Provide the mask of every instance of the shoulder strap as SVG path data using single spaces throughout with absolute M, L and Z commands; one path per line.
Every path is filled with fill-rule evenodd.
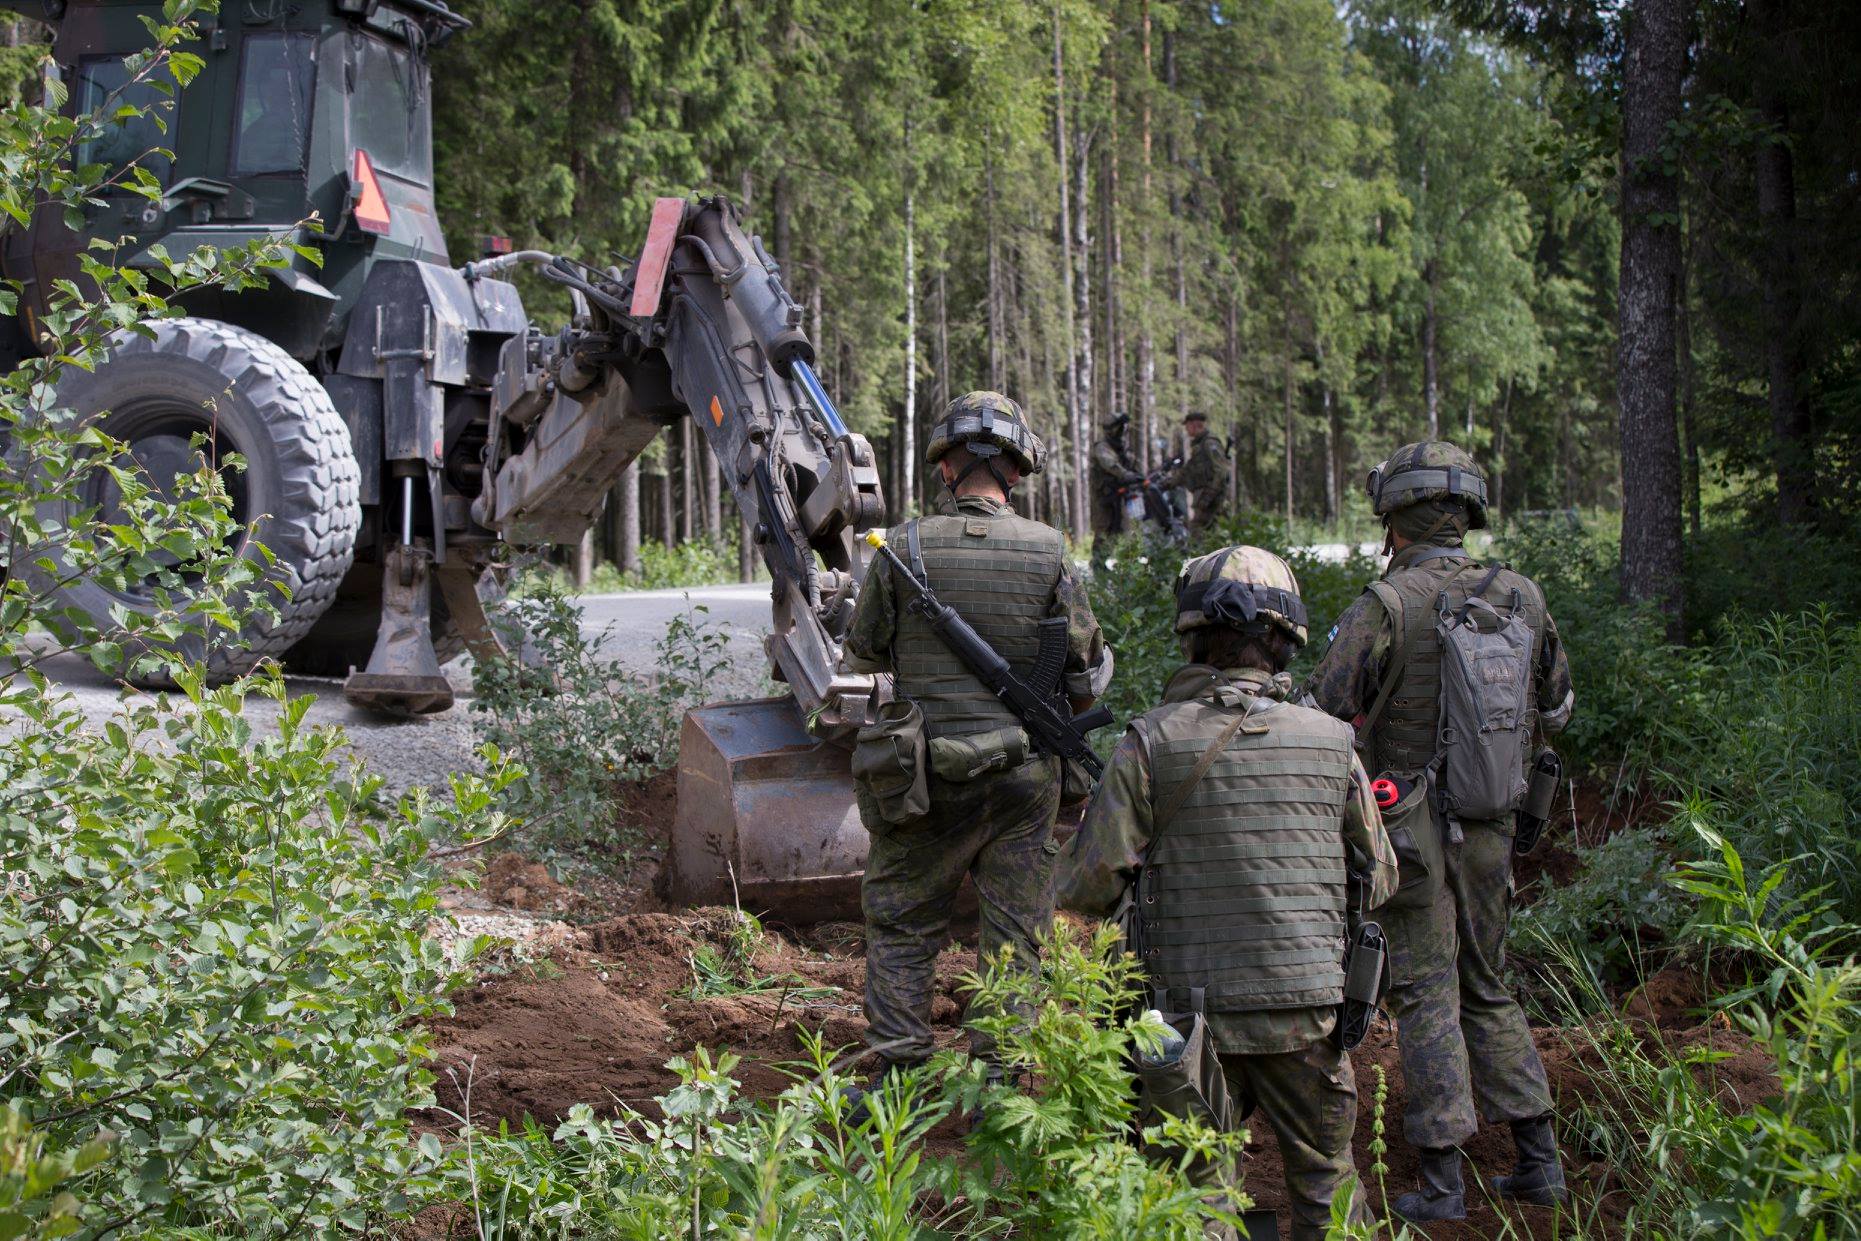
M 1407 655 L 1404 620 L 1404 606 L 1399 592 L 1385 580 L 1379 580 L 1371 583 L 1369 588 L 1383 605 L 1390 619 L 1393 630 L 1392 646 L 1387 667 L 1377 696 L 1358 727 L 1358 736 L 1367 736 L 1381 715 L 1404 669 Z
M 1152 849 L 1170 825 L 1186 800 L 1199 784 L 1218 757 L 1247 719 L 1260 699 L 1256 697 L 1249 707 L 1236 715 L 1201 755 L 1188 778 L 1174 790 L 1158 816 L 1150 845 Z
M 906 537 L 908 558 L 912 572 L 921 581 L 928 581 L 922 555 L 919 527 L 919 519 L 913 518 L 906 523 Z

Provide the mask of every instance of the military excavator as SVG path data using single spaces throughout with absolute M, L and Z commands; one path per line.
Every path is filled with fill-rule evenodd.
M 159 242 L 171 253 L 281 234 L 322 254 L 273 271 L 266 289 L 185 296 L 185 317 L 152 321 L 153 338 L 125 335 L 95 372 L 67 371 L 59 402 L 102 426 L 158 484 L 193 466 L 198 435 L 250 463 L 228 481 L 237 519 L 252 522 L 291 591 L 278 616 L 254 618 L 239 642 L 188 651 L 224 678 L 270 655 L 299 673 L 345 676 L 344 695 L 368 709 L 415 717 L 452 706 L 441 662 L 467 646 L 481 659 L 503 653 L 491 612 L 515 548 L 578 542 L 617 477 L 663 429 L 691 417 L 717 456 L 771 579 L 772 623 L 766 651 L 787 695 L 693 709 L 683 723 L 676 819 L 660 890 L 678 903 L 733 900 L 796 922 L 854 912 L 866 845 L 852 797 L 847 742 L 888 688 L 841 669 L 841 644 L 871 552 L 858 537 L 885 518 L 871 444 L 846 426 L 814 370 L 815 350 L 777 266 L 724 198 L 658 198 L 639 255 L 600 268 L 537 250 L 452 262 L 438 221 L 432 186 L 430 62 L 436 48 L 470 24 L 441 0 L 228 0 L 198 31 L 203 70 L 179 99 L 168 132 L 134 119 L 91 141 L 78 159 L 110 166 L 136 161 L 163 180 L 159 201 L 108 192 L 77 231 L 49 212 L 0 240 L 0 274 L 22 285 L 19 314 L 0 324 L 0 364 L 30 356 L 54 279 L 79 278 L 78 256 L 93 237 L 120 240 L 132 266 Z M 124 66 L 142 45 L 153 0 L 0 0 L 57 28 L 46 72 L 63 78 L 73 110 L 155 98 Z M 552 331 L 530 322 L 510 273 L 522 263 L 571 293 L 572 322 Z M 155 600 L 75 581 L 65 599 L 99 618 Z M 107 512 L 112 495 L 85 497 Z

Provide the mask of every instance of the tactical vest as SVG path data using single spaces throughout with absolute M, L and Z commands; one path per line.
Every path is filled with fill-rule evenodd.
M 1436 754 L 1440 707 L 1441 663 L 1440 640 L 1435 630 L 1443 590 L 1447 592 L 1449 607 L 1459 607 L 1484 575 L 1487 569 L 1455 548 L 1452 553 L 1391 572 L 1383 581 L 1398 594 L 1402 608 L 1402 632 L 1394 636 L 1406 656 L 1400 677 L 1373 729 L 1368 755 L 1373 775 L 1387 772 L 1414 773 L 1430 765 Z M 1516 611 L 1532 633 L 1533 674 L 1528 683 L 1528 706 L 1535 718 L 1537 673 L 1548 614 L 1540 588 L 1528 578 L 1509 569 L 1500 570 L 1482 597 L 1502 610 Z
M 1346 846 L 1342 832 L 1354 758 L 1350 726 L 1314 710 L 1268 700 L 1258 706 L 1161 832 L 1145 862 L 1138 893 L 1146 967 L 1153 987 L 1203 988 L 1206 1012 L 1235 1012 L 1336 1006 L 1342 998 L 1346 908 Z M 1153 805 L 1163 805 L 1242 706 L 1226 707 L 1198 699 L 1161 707 L 1144 716 L 1152 774 Z
M 956 609 L 993 648 L 1021 673 L 1032 668 L 1038 651 L 1037 623 L 1048 616 L 1064 564 L 1063 540 L 1058 531 L 1004 509 L 993 515 L 971 510 L 922 518 L 917 522 L 925 573 L 939 600 Z M 964 666 L 920 616 L 908 609 L 901 590 L 892 652 L 898 694 L 920 705 L 930 737 L 976 733 L 1019 723 L 1013 713 Z M 893 544 L 902 549 L 907 543 L 900 532 Z

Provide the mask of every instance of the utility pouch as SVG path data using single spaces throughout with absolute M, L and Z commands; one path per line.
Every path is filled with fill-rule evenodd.
M 1346 948 L 1344 994 L 1332 1038 L 1341 1050 L 1350 1051 L 1360 1043 L 1367 1033 L 1375 1013 L 1381 1004 L 1389 984 L 1387 940 L 1380 925 L 1373 921 L 1362 921 L 1352 929 Z
M 852 775 L 876 800 L 881 817 L 889 823 L 901 823 L 927 814 L 929 807 L 926 734 L 922 711 L 915 702 L 896 700 L 880 705 L 874 722 L 859 729 L 852 757 Z
M 1385 827 L 1399 862 L 1399 889 L 1381 909 L 1396 910 L 1420 908 L 1431 904 L 1441 891 L 1447 871 L 1442 831 L 1434 815 L 1433 775 L 1427 771 L 1412 775 L 1391 773 L 1380 776 L 1374 783 Z M 1382 799 L 1393 791 L 1394 801 L 1385 806 Z
M 1514 838 L 1514 852 L 1520 855 L 1528 854 L 1535 848 L 1551 815 L 1556 794 L 1562 782 L 1563 769 L 1561 760 L 1554 750 L 1546 748 L 1539 752 L 1533 764 L 1525 798 L 1517 813 L 1517 828 Z
M 1133 1063 L 1138 1085 L 1137 1123 L 1142 1126 L 1160 1123 L 1165 1116 L 1199 1119 L 1218 1132 L 1226 1131 L 1245 1118 L 1245 1113 L 1237 1116 L 1204 1015 L 1198 1011 L 1159 1014 L 1181 1039 L 1181 1045 L 1166 1059 L 1138 1053 Z
M 968 783 L 987 773 L 1012 770 L 1026 762 L 1029 755 L 1029 739 L 1025 729 L 1010 726 L 976 734 L 932 738 L 928 743 L 930 770 L 942 780 L 954 783 Z
M 1061 758 L 1061 789 L 1060 806 L 1068 808 L 1077 806 L 1088 800 L 1096 789 L 1098 781 L 1077 759 Z

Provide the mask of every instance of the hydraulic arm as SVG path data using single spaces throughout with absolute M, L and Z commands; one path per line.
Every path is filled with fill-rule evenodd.
M 598 272 L 564 258 L 547 258 L 541 272 L 574 292 L 577 310 L 573 324 L 553 337 L 534 332 L 506 343 L 492 402 L 491 460 L 473 517 L 514 543 L 569 541 L 587 528 L 614 480 L 663 427 L 689 416 L 710 443 L 772 579 L 773 627 L 768 649 L 777 676 L 791 686 L 802 711 L 828 729 L 864 722 L 873 679 L 839 672 L 840 646 L 869 554 L 858 535 L 883 521 L 883 502 L 870 443 L 847 429 L 814 372 L 815 348 L 801 327 L 801 311 L 760 242 L 744 233 L 725 199 L 658 199 L 645 247 L 631 267 Z M 487 275 L 509 260 L 491 260 L 466 272 Z
M 738 902 L 797 922 L 855 914 L 867 842 L 857 814 L 845 743 L 889 687 L 841 670 L 841 647 L 871 552 L 859 535 L 883 521 L 884 507 L 870 444 L 847 429 L 813 369 L 816 356 L 797 305 L 759 241 L 745 234 L 726 200 L 658 199 L 644 249 L 632 265 L 597 271 L 564 258 L 540 256 L 542 274 L 572 290 L 577 311 L 569 328 L 552 336 L 532 331 L 504 342 L 492 396 L 484 489 L 471 510 L 475 521 L 515 544 L 574 541 L 589 526 L 613 482 L 663 428 L 689 416 L 709 441 L 771 577 L 772 629 L 766 648 L 776 675 L 794 696 L 700 707 L 687 714 L 681 738 L 677 813 L 659 886 L 662 896 L 681 903 Z M 509 256 L 465 269 L 473 282 L 527 256 Z

